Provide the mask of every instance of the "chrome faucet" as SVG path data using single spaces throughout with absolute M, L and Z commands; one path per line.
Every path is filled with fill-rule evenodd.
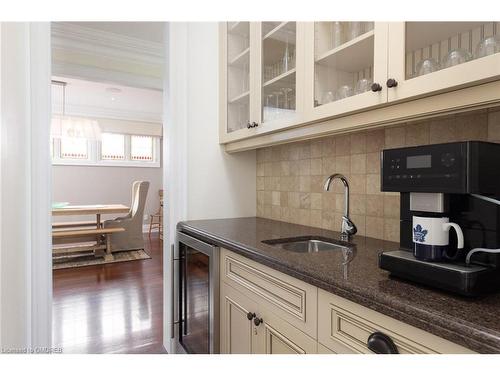
M 354 235 L 358 231 L 355 225 L 349 217 L 349 187 L 348 182 L 345 176 L 341 174 L 333 174 L 326 179 L 324 186 L 324 190 L 329 192 L 332 181 L 337 178 L 341 180 L 344 186 L 344 215 L 342 216 L 341 235 L 341 240 L 349 240 L 350 236 Z

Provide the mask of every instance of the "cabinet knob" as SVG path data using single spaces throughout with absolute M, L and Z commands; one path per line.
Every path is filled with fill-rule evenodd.
M 387 87 L 390 88 L 397 87 L 398 83 L 395 79 L 391 78 L 389 78 L 386 83 Z
M 378 92 L 382 90 L 382 86 L 378 83 L 373 83 L 371 86 L 371 91 L 374 92 Z
M 253 126 L 252 125 L 249 120 L 247 123 L 247 127 L 246 125 L 247 129 L 249 129 Z
M 373 332 L 369 337 L 367 341 L 367 345 L 369 349 L 373 352 L 377 354 L 399 354 L 398 350 L 396 346 L 391 338 L 385 334 L 381 332 Z
M 261 318 L 259 318 L 255 317 L 253 321 L 255 326 L 259 326 L 262 322 L 263 324 L 263 319 Z
M 247 319 L 251 321 L 252 319 L 256 317 L 256 314 L 251 312 L 248 312 L 247 315 Z
M 252 122 L 252 126 L 251 127 L 253 128 L 258 127 L 259 124 L 255 122 Z

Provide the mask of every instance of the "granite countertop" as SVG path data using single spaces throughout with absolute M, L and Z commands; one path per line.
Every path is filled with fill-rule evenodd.
M 356 235 L 352 241 L 356 246 L 353 260 L 346 266 L 342 266 L 343 260 L 341 252 L 329 251 L 314 253 L 297 253 L 288 251 L 262 243 L 263 240 L 302 236 L 320 236 L 337 239 L 340 233 L 321 229 L 254 217 L 244 218 L 190 221 L 178 223 L 178 229 L 208 242 L 225 248 L 342 297 L 463 346 L 482 353 L 500 353 L 500 293 L 472 299 L 461 297 L 396 279 L 389 278 L 388 273 L 378 268 L 378 255 L 381 250 L 394 250 L 399 248 L 399 244 Z

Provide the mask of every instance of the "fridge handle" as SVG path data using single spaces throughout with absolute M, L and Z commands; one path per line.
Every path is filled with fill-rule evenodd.
M 174 303 L 175 295 L 174 274 L 174 260 L 175 248 L 175 244 L 172 244 L 171 247 L 171 276 L 170 274 L 171 280 L 171 288 L 172 286 L 170 306 L 171 310 L 171 339 L 175 338 L 174 330 L 175 326 L 174 322 L 175 318 L 175 312 Z

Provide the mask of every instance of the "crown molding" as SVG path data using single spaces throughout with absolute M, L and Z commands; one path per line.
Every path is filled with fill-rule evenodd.
M 163 44 L 144 40 L 110 32 L 98 30 L 77 25 L 66 22 L 51 22 L 52 48 L 74 52 L 100 56 L 113 59 L 125 60 L 143 64 L 157 66 L 163 64 Z
M 52 63 L 52 74 L 56 76 L 61 76 L 65 77 L 92 80 L 99 82 L 106 82 L 141 88 L 163 91 L 163 79 L 158 77 L 153 77 L 136 74 L 131 73 L 99 68 L 93 66 L 77 64 L 66 62 L 60 62 L 53 60 Z
M 65 113 L 69 115 L 85 117 L 91 117 L 112 119 L 121 120 L 156 123 L 162 123 L 162 114 L 158 113 L 132 110 L 117 109 L 86 105 L 77 105 L 66 103 L 65 108 Z M 61 114 L 61 102 L 52 102 L 52 113 L 57 114 Z

